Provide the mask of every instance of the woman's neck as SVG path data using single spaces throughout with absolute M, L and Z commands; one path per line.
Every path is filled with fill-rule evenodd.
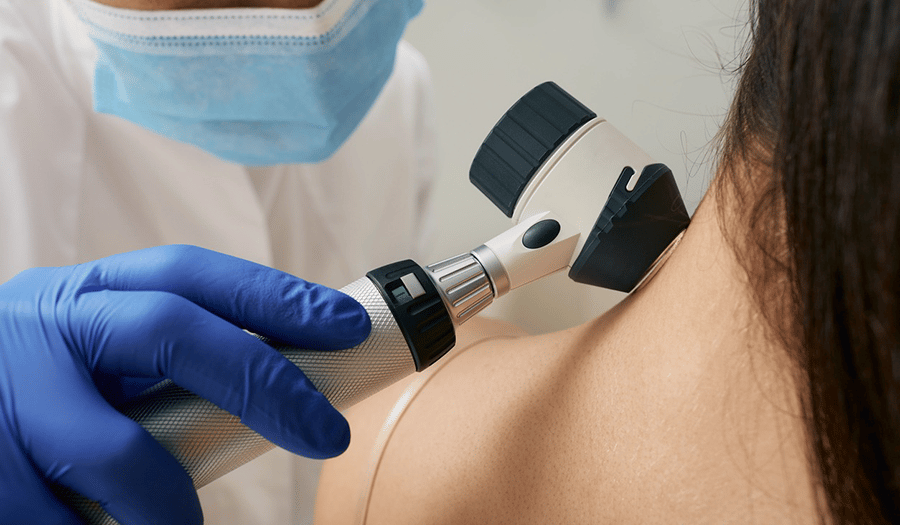
M 722 504 L 733 510 L 743 508 L 741 501 L 749 498 L 754 509 L 770 508 L 773 520 L 790 516 L 801 522 L 815 515 L 806 459 L 805 427 L 801 418 L 793 365 L 785 350 L 770 340 L 743 270 L 720 226 L 716 198 L 712 189 L 700 206 L 679 245 L 652 278 L 608 313 L 570 332 L 576 341 L 586 342 L 598 356 L 596 373 L 599 381 L 611 376 L 649 390 L 625 401 L 631 406 L 611 411 L 612 425 L 653 430 L 634 434 L 644 450 L 669 450 L 648 472 L 674 473 L 679 479 L 672 480 L 712 494 L 723 493 Z M 667 421 L 667 432 L 658 433 L 660 417 Z M 727 506 L 729 494 L 736 500 Z

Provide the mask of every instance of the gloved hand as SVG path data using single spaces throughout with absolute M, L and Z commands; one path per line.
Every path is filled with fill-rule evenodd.
M 169 246 L 128 253 L 77 266 L 27 270 L 0 287 L 0 524 L 75 524 L 81 521 L 51 493 L 49 482 L 66 486 L 98 502 L 122 524 L 201 524 L 202 514 L 191 480 L 178 463 L 141 426 L 120 414 L 112 407 L 153 383 L 168 378 L 230 412 L 272 442 L 297 454 L 320 459 L 340 454 L 349 444 L 349 425 L 292 362 L 241 328 L 301 347 L 322 350 L 348 348 L 366 339 L 370 329 L 369 316 L 355 300 L 341 293 L 250 262 L 193 247 Z

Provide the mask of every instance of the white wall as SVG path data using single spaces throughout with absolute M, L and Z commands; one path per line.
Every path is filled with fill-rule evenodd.
M 532 87 L 546 80 L 553 80 L 674 171 L 690 211 L 699 203 L 715 163 L 707 146 L 725 115 L 732 91 L 732 79 L 721 67 L 734 57 L 745 36 L 746 0 L 426 0 L 425 10 L 411 25 L 406 37 L 429 59 L 435 81 L 440 137 L 441 177 L 438 186 L 437 247 L 428 262 L 470 250 L 509 227 L 511 222 L 468 182 L 468 167 L 482 140 L 507 108 Z M 597 315 L 619 301 L 623 295 L 572 283 L 563 272 L 515 291 L 495 303 L 485 313 L 517 323 L 533 334 L 573 326 Z

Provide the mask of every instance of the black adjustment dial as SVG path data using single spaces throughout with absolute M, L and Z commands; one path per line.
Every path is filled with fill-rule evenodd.
M 367 276 L 380 292 L 405 338 L 412 354 L 417 371 L 421 371 L 433 364 L 455 345 L 456 340 L 453 323 L 438 291 L 424 269 L 412 260 L 404 260 L 370 271 Z
M 533 176 L 554 150 L 583 125 L 597 116 L 591 111 L 553 82 L 546 82 L 531 90 L 512 106 L 494 127 L 479 149 L 470 169 L 470 181 L 510 218 L 522 193 Z

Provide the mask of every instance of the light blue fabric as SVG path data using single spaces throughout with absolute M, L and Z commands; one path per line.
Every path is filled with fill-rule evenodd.
M 357 0 L 327 33 L 317 36 L 251 36 L 141 37 L 113 33 L 102 27 L 92 25 L 90 33 L 99 50 L 94 82 L 94 108 L 99 112 L 116 115 L 170 138 L 197 146 L 223 159 L 244 165 L 257 166 L 291 163 L 315 163 L 329 158 L 348 138 L 368 112 L 392 72 L 397 46 L 408 22 L 422 9 L 422 0 Z

